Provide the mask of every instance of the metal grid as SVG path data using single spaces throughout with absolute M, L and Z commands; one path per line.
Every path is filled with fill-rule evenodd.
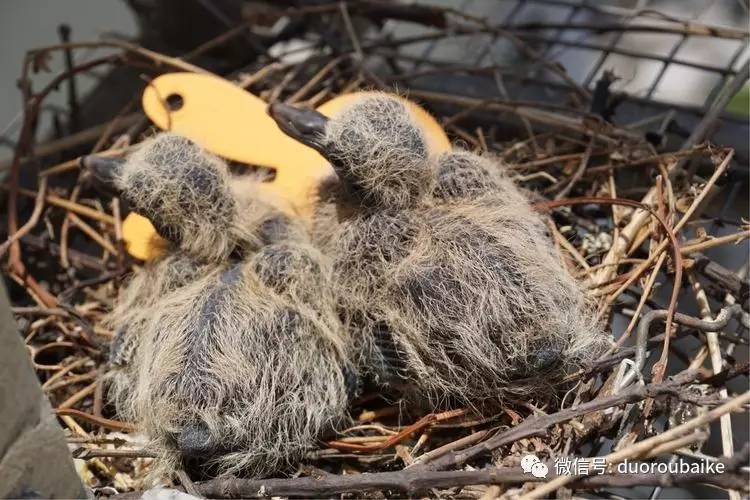
M 422 36 L 412 36 L 413 43 L 401 45 L 401 54 L 412 58 L 412 70 L 444 66 L 461 62 L 495 69 L 510 63 L 514 66 L 507 76 L 519 80 L 533 80 L 553 84 L 561 83 L 560 77 L 542 69 L 522 51 L 507 41 L 508 32 L 533 49 L 539 57 L 559 62 L 578 85 L 590 91 L 606 69 L 614 69 L 620 78 L 612 88 L 642 99 L 673 104 L 678 107 L 708 110 L 731 78 L 748 64 L 747 7 L 737 0 L 684 1 L 646 0 L 615 0 L 603 1 L 581 0 L 465 0 L 457 6 L 455 2 L 419 2 L 425 4 L 455 7 L 457 11 L 488 20 L 485 30 L 472 33 L 455 33 L 450 39 L 425 29 Z M 392 31 L 413 34 L 415 29 L 391 26 Z M 689 90 L 680 84 L 688 80 L 693 85 Z
M 418 2 L 455 10 L 456 16 L 467 15 L 466 22 L 484 22 L 483 28 L 473 31 L 430 29 L 393 21 L 387 28 L 396 50 L 388 55 L 399 60 L 402 81 L 410 88 L 462 94 L 476 98 L 544 102 L 589 111 L 596 85 L 606 70 L 612 70 L 619 77 L 610 90 L 623 93 L 624 100 L 614 118 L 618 124 L 632 130 L 655 131 L 665 136 L 664 149 L 673 150 L 707 140 L 737 149 L 735 158 L 740 167 L 733 170 L 733 179 L 714 215 L 720 219 L 745 217 L 748 192 L 748 117 L 723 115 L 724 125 L 718 128 L 715 118 L 723 113 L 730 98 L 747 83 L 749 70 L 748 7 L 737 0 L 492 0 L 432 1 Z M 727 251 L 721 257 L 727 262 L 746 258 L 745 252 Z M 513 123 L 505 137 L 511 139 L 524 131 Z M 694 174 L 695 163 L 688 171 Z M 719 226 L 710 228 L 721 233 Z

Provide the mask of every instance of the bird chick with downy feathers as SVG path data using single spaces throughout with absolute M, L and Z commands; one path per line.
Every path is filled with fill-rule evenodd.
M 133 210 L 149 218 L 169 246 L 165 254 L 138 270 L 123 288 L 108 322 L 116 333 L 111 348 L 114 401 L 121 417 L 136 424 L 152 440 L 148 448 L 158 453 L 154 476 L 162 476 L 180 468 L 199 468 L 207 475 L 230 472 L 260 477 L 278 471 L 298 461 L 321 437 L 346 420 L 349 394 L 355 375 L 351 359 L 351 342 L 336 315 L 329 263 L 309 242 L 305 227 L 274 208 L 275 203 L 256 189 L 256 181 L 231 177 L 225 164 L 187 139 L 168 133 L 146 141 L 123 162 L 88 156 L 83 162 L 96 180 L 117 191 Z
M 268 109 L 284 132 L 318 150 L 332 164 L 339 183 L 325 186 L 315 227 L 315 240 L 333 260 L 336 292 L 344 325 L 353 330 L 359 346 L 362 370 L 384 386 L 398 387 L 404 397 L 433 407 L 459 403 L 477 406 L 513 395 L 540 394 L 567 373 L 599 355 L 608 343 L 588 306 L 580 286 L 563 265 L 548 235 L 543 221 L 496 160 L 460 151 L 430 157 L 423 133 L 401 101 L 384 94 L 359 100 L 329 120 L 313 111 L 275 103 Z

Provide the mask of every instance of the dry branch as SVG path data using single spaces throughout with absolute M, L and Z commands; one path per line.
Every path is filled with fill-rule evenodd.
M 39 376 L 63 424 L 82 446 L 75 454 L 93 469 L 92 486 L 135 485 L 149 470 L 150 451 L 131 441 L 134 425 L 118 420 L 106 403 L 106 342 L 114 336 L 102 321 L 115 302 L 123 278 L 137 266 L 123 249 L 121 221 L 126 207 L 90 187 L 78 171 L 78 156 L 90 151 L 105 156 L 123 156 L 154 132 L 133 102 L 116 115 L 55 138 L 38 140 L 36 127 L 49 95 L 89 71 L 117 67 L 137 78 L 174 70 L 209 73 L 194 63 L 235 41 L 246 40 L 259 57 L 253 63 L 222 60 L 219 66 L 236 84 L 266 99 L 316 106 L 338 95 L 365 88 L 405 91 L 433 114 L 455 140 L 501 158 L 539 207 L 556 208 L 547 223 L 556 243 L 571 254 L 608 329 L 617 315 L 629 324 L 624 335 L 615 330 L 610 353 L 551 385 L 562 391 L 559 400 L 536 394 L 495 405 L 487 415 L 461 410 L 445 426 L 427 410 L 391 401 L 393 394 L 370 393 L 354 404 L 370 423 L 352 427 L 308 455 L 316 472 L 310 477 L 264 479 L 220 478 L 193 485 L 202 496 L 320 496 L 379 491 L 410 495 L 474 495 L 471 485 L 499 485 L 484 492 L 488 496 L 528 491 L 539 497 L 567 482 L 562 493 L 636 486 L 690 486 L 700 483 L 748 494 L 747 445 L 732 457 L 719 459 L 732 472 L 715 476 L 696 474 L 610 474 L 570 479 L 550 476 L 546 485 L 513 466 L 524 453 L 537 452 L 550 461 L 564 455 L 601 455 L 602 444 L 613 445 L 612 461 L 624 455 L 646 457 L 642 449 L 650 444 L 665 454 L 684 453 L 687 445 L 699 448 L 706 435 L 685 431 L 678 420 L 662 430 L 661 423 L 685 407 L 699 415 L 688 428 L 716 417 L 738 383 L 746 386 L 750 365 L 738 364 L 734 346 L 747 347 L 748 279 L 709 250 L 734 244 L 746 251 L 750 234 L 745 220 L 708 213 L 709 200 L 719 189 L 722 175 L 747 160 L 729 148 L 705 144 L 721 120 L 728 101 L 748 80 L 748 63 L 736 58 L 730 68 L 671 55 L 647 54 L 634 48 L 545 33 L 647 33 L 748 41 L 748 32 L 656 14 L 584 3 L 576 7 L 588 13 L 622 17 L 622 22 L 492 22 L 452 8 L 366 0 L 270 9 L 293 24 L 311 13 L 324 21 L 294 28 L 317 45 L 291 49 L 283 55 L 264 53 L 273 35 L 256 36 L 249 18 L 177 58 L 120 40 L 59 44 L 28 53 L 20 77 L 23 120 L 12 160 L 0 165 L 9 175 L 0 187 L 7 196 L 7 219 L 1 224 L 0 256 L 7 258 L 5 270 L 21 297 L 13 307 Z M 557 46 L 593 50 L 712 72 L 721 77 L 723 86 L 692 129 L 674 134 L 665 125 L 684 125 L 672 110 L 622 126 L 593 111 L 590 81 L 575 81 L 543 46 L 553 40 Z M 520 60 L 512 65 L 450 64 L 404 52 L 418 43 L 463 41 L 478 35 L 508 41 Z M 453 75 L 488 80 L 496 95 L 472 98 L 458 93 L 402 87 L 428 79 L 450 79 Z M 99 52 L 84 62 L 72 63 L 35 90 L 35 72 L 49 54 L 71 55 L 90 50 Z M 362 26 L 391 19 L 418 23 L 430 29 L 428 33 L 400 38 L 374 36 Z M 553 101 L 517 100 L 505 82 L 542 82 L 563 98 Z M 683 270 L 690 278 L 703 318 L 688 315 L 691 301 L 679 296 Z M 684 146 L 675 151 L 648 143 L 642 130 L 657 129 Z M 731 452 L 728 412 L 721 420 L 725 452 Z M 649 381 L 648 353 L 661 347 L 661 356 Z M 714 237 L 714 221 L 733 226 L 732 233 Z M 39 181 L 26 183 L 21 174 L 39 166 Z M 715 168 L 705 183 L 695 172 L 711 165 Z M 702 347 L 691 350 L 684 338 L 697 336 Z M 631 174 L 639 179 L 634 189 L 619 180 Z M 681 358 L 690 369 L 679 371 L 669 358 Z M 661 299 L 660 287 L 672 290 L 668 304 Z M 182 471 L 178 483 L 192 485 L 190 474 Z M 594 207 L 619 204 L 610 215 Z M 98 448 L 97 442 L 118 443 L 116 449 Z M 570 0 L 543 0 L 549 4 L 570 6 Z M 70 108 L 67 118 L 72 123 L 82 115 Z M 411 465 L 394 471 L 394 461 Z M 502 467 L 489 462 L 502 454 Z M 463 471 L 468 464 L 485 468 Z

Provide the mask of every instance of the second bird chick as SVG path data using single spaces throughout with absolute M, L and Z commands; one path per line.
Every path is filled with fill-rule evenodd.
M 543 221 L 497 163 L 466 152 L 449 153 L 430 159 L 425 139 L 404 105 L 397 100 L 384 95 L 360 100 L 330 120 L 314 112 L 274 103 L 269 111 L 286 133 L 315 148 L 329 160 L 340 179 L 333 201 L 350 207 L 349 214 L 336 224 L 329 210 L 323 210 L 316 229 L 318 241 L 334 261 L 337 291 L 345 323 L 356 332 L 357 341 L 364 345 L 362 368 L 383 384 L 401 386 L 406 396 L 438 406 L 448 401 L 475 404 L 513 394 L 528 394 L 551 385 L 565 373 L 600 354 L 607 342 L 588 308 L 581 289 L 562 264 L 546 232 Z
M 328 262 L 306 239 L 306 233 L 298 223 L 278 211 L 253 188 L 254 182 L 232 180 L 225 164 L 185 138 L 164 133 L 142 144 L 125 162 L 90 157 L 83 161 L 95 178 L 118 191 L 134 210 L 149 218 L 170 246 L 165 255 L 145 265 L 124 287 L 109 321 L 116 333 L 111 350 L 117 408 L 121 416 L 137 424 L 152 440 L 151 448 L 158 452 L 157 476 L 180 467 L 201 467 L 208 473 L 233 472 L 261 476 L 282 469 L 296 461 L 323 436 L 345 420 L 354 374 L 350 342 L 337 317 Z

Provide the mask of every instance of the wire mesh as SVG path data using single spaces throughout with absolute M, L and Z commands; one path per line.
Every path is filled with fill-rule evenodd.
M 588 0 L 523 0 L 502 2 L 481 0 L 465 0 L 456 6 L 456 2 L 420 2 L 433 5 L 452 5 L 459 11 L 486 20 L 485 28 L 472 32 L 455 32 L 448 37 L 430 30 L 423 30 L 421 39 L 412 28 L 396 31 L 412 33 L 413 43 L 401 45 L 401 55 L 413 55 L 411 70 L 417 70 L 462 62 L 484 67 L 512 66 L 509 76 L 519 80 L 533 80 L 543 83 L 560 83 L 559 75 L 541 70 L 539 64 L 531 64 L 529 56 L 507 39 L 512 35 L 534 49 L 538 57 L 555 61 L 563 66 L 574 82 L 590 91 L 605 71 L 616 67 L 619 79 L 613 88 L 644 99 L 689 108 L 709 108 L 721 90 L 747 59 L 747 33 L 743 31 L 746 15 L 737 0 L 713 0 L 706 2 L 651 0 L 626 1 L 618 0 L 595 2 Z

